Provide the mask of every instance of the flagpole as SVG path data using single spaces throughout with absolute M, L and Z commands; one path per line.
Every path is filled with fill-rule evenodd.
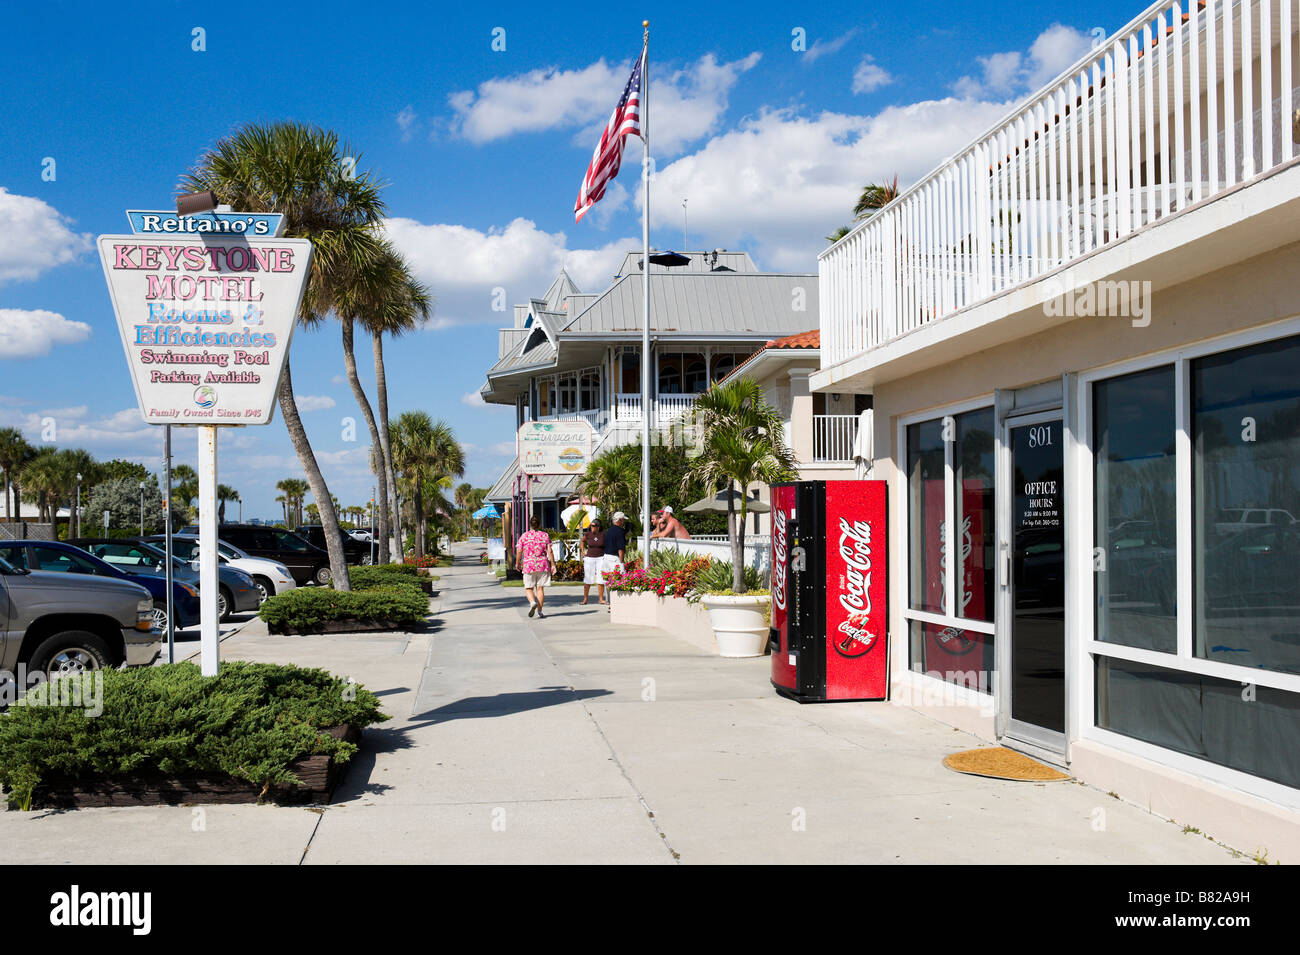
M 642 458 L 641 467 L 642 525 L 645 542 L 642 567 L 648 569 L 650 564 L 650 425 L 649 370 L 650 314 L 649 281 L 651 264 L 648 234 L 650 179 L 650 155 L 648 135 L 648 20 L 643 20 L 643 47 L 641 71 L 642 92 L 640 106 L 640 115 L 644 152 L 642 171 L 643 187 L 643 327 L 641 355 L 641 376 Z

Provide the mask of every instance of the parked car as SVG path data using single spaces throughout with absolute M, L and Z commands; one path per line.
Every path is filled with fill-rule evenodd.
M 167 595 L 165 578 L 152 574 L 130 573 L 104 561 L 75 546 L 62 542 L 37 540 L 0 541 L 0 557 L 19 570 L 98 576 L 129 581 L 143 586 L 152 595 L 154 626 L 161 631 L 166 629 L 168 612 L 175 607 L 175 628 L 183 629 L 199 622 L 199 601 L 197 588 L 175 579 L 170 600 Z
M 357 540 L 344 532 L 340 531 L 340 535 L 347 564 L 373 564 L 375 551 L 371 543 Z M 304 525 L 295 532 L 321 550 L 327 550 L 325 532 L 322 525 Z
M 328 554 L 294 533 L 279 528 L 246 524 L 221 524 L 218 530 L 220 540 L 230 544 L 249 555 L 269 559 L 285 566 L 299 585 L 311 582 L 327 585 L 331 578 Z M 192 525 L 182 528 L 181 534 L 198 535 L 198 526 Z
M 271 559 L 252 557 L 225 541 L 218 540 L 218 556 L 223 567 L 228 565 L 248 575 L 258 593 L 259 605 L 271 596 L 294 589 L 297 585 L 289 569 L 283 565 Z M 183 561 L 192 561 L 198 558 L 199 535 L 173 534 L 173 554 Z M 165 539 L 161 534 L 144 539 L 160 548 L 165 546 Z
M 1214 525 L 1215 532 L 1221 535 L 1230 535 L 1257 528 L 1272 526 L 1288 526 L 1297 522 L 1288 510 L 1276 508 L 1258 508 L 1232 507 L 1221 509 Z
M 159 636 L 153 626 L 154 600 L 144 587 L 116 577 L 35 572 L 17 567 L 0 556 L 0 669 L 14 673 L 22 663 L 30 670 L 54 675 L 71 674 L 112 666 L 149 664 L 160 650 Z
M 151 572 L 165 578 L 165 548 L 144 539 L 76 538 L 68 542 L 130 573 L 137 567 L 141 573 Z M 259 592 L 249 576 L 236 569 L 218 565 L 218 616 L 221 621 L 229 620 L 233 614 L 257 609 L 260 605 Z M 201 591 L 198 569 L 188 560 L 173 552 L 173 580 L 179 579 Z

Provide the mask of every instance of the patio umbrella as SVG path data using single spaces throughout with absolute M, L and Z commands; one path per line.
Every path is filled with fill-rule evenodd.
M 586 512 L 582 526 L 585 527 L 589 524 L 591 520 L 600 516 L 600 509 L 594 505 L 577 503 L 570 505 L 563 510 L 560 515 L 563 524 L 566 528 L 574 515 L 580 512 Z
M 865 479 L 871 474 L 874 465 L 873 442 L 873 410 L 865 409 L 860 414 L 854 441 L 853 454 L 856 478 Z
M 475 520 L 490 519 L 500 518 L 500 514 L 497 510 L 494 504 L 487 504 L 475 511 L 470 517 Z
M 741 502 L 741 496 L 739 492 L 733 489 L 729 491 L 720 491 L 716 494 L 694 502 L 683 509 L 685 512 L 698 513 L 715 512 L 726 513 L 728 509 L 728 496 L 735 502 L 735 510 L 739 513 Z M 770 513 L 770 506 L 754 497 L 747 498 L 746 505 L 747 513 Z

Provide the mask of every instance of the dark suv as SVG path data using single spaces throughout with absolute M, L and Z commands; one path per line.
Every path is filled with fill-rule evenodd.
M 360 564 L 366 565 L 373 564 L 374 552 L 370 543 L 357 540 L 341 530 L 339 531 L 347 564 L 353 565 Z M 295 532 L 315 546 L 323 550 L 328 550 L 323 525 L 303 525 Z
M 326 586 L 331 580 L 328 553 L 323 549 L 315 546 L 296 534 L 279 528 L 249 524 L 223 524 L 218 527 L 218 537 L 251 556 L 271 559 L 284 565 L 299 585 L 311 582 Z M 198 533 L 198 527 L 184 528 L 181 533 Z

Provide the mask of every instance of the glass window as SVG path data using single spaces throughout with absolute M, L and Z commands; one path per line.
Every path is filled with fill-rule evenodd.
M 581 410 L 586 411 L 599 410 L 601 404 L 600 397 L 600 381 L 599 372 L 593 370 L 584 372 L 581 377 Z
M 620 355 L 621 373 L 621 394 L 639 394 L 641 389 L 640 384 L 640 356 L 638 350 L 624 349 Z
M 987 409 L 957 416 L 957 446 L 954 450 L 956 521 L 959 529 L 961 590 L 956 616 L 986 622 L 993 622 L 995 583 L 994 491 L 995 458 L 993 409 Z
M 9 547 L 0 547 L 0 557 L 17 569 L 24 570 L 28 567 L 26 548 L 22 546 L 13 546 Z
M 1177 651 L 1175 407 L 1175 371 L 1171 365 L 1095 383 L 1093 392 L 1094 508 L 1095 627 L 1097 640 L 1172 653 Z
M 658 394 L 678 394 L 682 392 L 682 356 L 678 354 L 663 354 L 659 357 L 658 366 Z
M 137 547 L 127 544 L 102 544 L 92 546 L 92 554 L 112 565 L 124 568 L 151 568 L 157 560 L 151 555 Z
M 944 561 L 946 529 L 945 485 L 946 479 L 942 420 L 935 420 L 909 426 L 907 432 L 909 507 L 909 605 L 912 609 L 945 614 L 945 574 Z
M 1300 375 L 1300 337 L 1293 337 L 1191 361 L 1193 469 L 1194 654 L 1200 658 L 1294 673 L 1300 671 L 1300 526 L 1295 523 L 1300 513 Z
M 683 357 L 683 386 L 686 393 L 701 393 L 707 390 L 708 384 L 706 366 L 704 356 L 700 354 L 688 354 Z
M 712 355 L 712 368 L 710 378 L 710 383 L 715 383 L 730 374 L 741 361 L 736 354 L 725 353 Z
M 293 534 L 283 531 L 277 530 L 273 532 L 276 542 L 280 548 L 287 551 L 306 552 L 310 546 L 307 541 Z
M 83 573 L 94 574 L 100 572 L 100 567 L 87 558 L 69 551 L 54 548 L 37 546 L 32 548 L 34 561 L 37 568 L 42 571 L 54 572 Z
M 1300 736 L 1300 695 L 1256 685 L 1248 694 L 1241 683 L 1099 655 L 1096 659 L 1095 719 L 1098 727 L 1294 787 L 1300 787 L 1300 747 L 1284 744 Z

